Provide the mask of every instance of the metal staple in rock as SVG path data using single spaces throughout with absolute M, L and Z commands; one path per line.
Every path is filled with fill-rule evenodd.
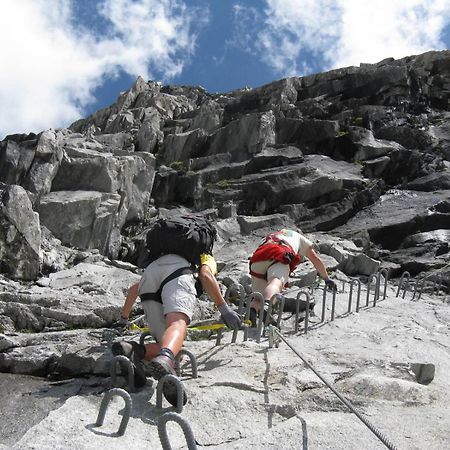
M 380 287 L 381 282 L 381 278 L 382 274 L 384 278 L 383 299 L 383 300 L 386 299 L 387 292 L 388 278 L 389 274 L 387 269 L 385 268 L 383 268 L 378 271 L 378 290 Z
M 367 307 L 369 306 L 370 298 L 370 291 L 373 278 L 374 280 L 375 278 L 375 282 L 374 297 L 373 306 L 376 306 L 376 303 L 379 292 L 379 282 L 380 278 L 374 273 L 369 276 L 367 283 L 367 287 L 366 304 L 365 306 Z
M 192 371 L 192 377 L 197 379 L 198 375 L 198 368 L 196 359 L 193 353 L 185 348 L 182 348 L 176 356 L 175 361 L 175 370 L 178 376 L 182 375 L 181 374 L 181 363 L 180 365 L 181 357 L 184 355 L 188 356 L 191 365 Z
M 250 317 L 250 306 L 252 301 L 256 298 L 260 303 L 262 306 L 264 303 L 264 298 L 262 294 L 258 292 L 252 292 L 249 296 L 247 302 L 247 306 L 245 316 L 245 320 L 248 321 Z M 246 341 L 248 340 L 248 335 L 249 329 L 245 327 L 244 332 L 244 336 L 243 340 Z
M 410 274 L 408 271 L 406 271 L 402 273 L 399 284 L 398 289 L 396 295 L 396 297 L 398 297 L 401 289 L 406 279 L 406 286 L 404 289 L 402 298 L 404 299 L 406 294 L 407 288 L 409 286 Z
M 348 304 L 348 308 L 347 313 L 351 312 L 352 305 L 353 289 L 355 284 L 358 286 L 357 293 L 356 312 L 359 312 L 360 297 L 361 291 L 361 281 L 358 279 L 352 279 L 350 283 L 349 299 Z
M 279 305 L 278 309 L 277 326 L 279 329 L 281 326 L 282 314 L 284 311 L 285 304 L 286 300 L 283 294 L 275 294 L 271 299 L 270 303 L 271 307 L 271 310 L 273 310 L 273 306 L 277 304 Z M 269 319 L 269 314 L 265 322 L 265 326 L 267 326 Z
M 185 437 L 188 448 L 188 450 L 197 450 L 197 445 L 194 436 L 193 432 L 187 420 L 178 414 L 173 412 L 168 412 L 159 417 L 157 426 L 158 430 L 158 433 L 163 450 L 172 450 L 169 439 L 167 431 L 167 421 L 173 421 L 178 423 L 182 429 Z
M 323 292 L 322 303 L 322 307 L 321 318 L 320 323 L 326 322 L 325 321 L 326 303 L 326 295 L 327 297 L 326 287 Z
M 334 321 L 335 317 L 335 313 L 336 299 L 337 290 L 335 289 L 333 289 L 332 298 L 331 319 L 331 321 Z M 325 292 L 327 290 L 326 285 L 324 288 Z
M 411 300 L 414 301 L 417 294 L 417 300 L 421 300 L 420 299 L 425 288 L 425 284 L 426 280 L 431 279 L 433 283 L 431 290 L 430 295 L 438 294 L 442 286 L 443 280 L 442 274 L 444 270 L 450 267 L 450 262 L 437 271 L 431 274 L 420 276 L 417 278 L 414 284 L 413 293 Z M 411 277 L 409 272 L 406 271 L 402 273 L 398 287 L 396 297 L 398 297 L 401 290 L 403 287 L 403 294 L 402 298 L 405 298 L 406 292 L 409 286 Z M 407 284 L 404 286 L 406 278 Z
M 297 295 L 296 311 L 295 316 L 295 330 L 296 334 L 298 332 L 299 324 L 299 318 L 300 300 L 301 296 L 305 296 L 306 300 L 305 321 L 305 325 L 304 329 L 305 331 L 305 335 L 308 331 L 309 324 L 310 304 L 310 293 L 309 293 L 305 291 L 300 291 Z
M 432 278 L 433 283 L 430 295 L 433 295 L 435 292 L 438 293 L 442 285 L 442 275 L 438 273 L 439 274 L 434 274 L 426 276 L 420 277 L 416 280 L 414 287 L 413 295 L 412 300 L 415 300 L 416 295 L 418 289 L 419 291 L 417 300 L 420 300 L 422 294 L 425 287 L 425 282 L 428 278 Z
M 369 429 L 385 446 L 391 450 L 397 450 L 397 447 L 383 434 L 365 417 L 354 408 L 352 404 L 339 393 L 311 364 L 283 337 L 279 330 L 274 328 L 273 330 L 280 338 L 305 364 L 309 368 L 314 372 L 327 387 L 331 389 L 331 390 L 345 406 L 359 418 Z
M 117 365 L 123 364 L 127 367 L 128 383 L 129 388 L 130 392 L 135 392 L 134 377 L 134 368 L 132 363 L 126 356 L 122 355 L 118 355 L 111 359 L 110 365 L 110 369 L 111 383 L 114 386 L 116 383 L 116 376 Z
M 131 414 L 132 404 L 132 400 L 130 394 L 124 390 L 119 388 L 113 388 L 107 392 L 102 400 L 100 408 L 96 422 L 96 426 L 102 426 L 104 422 L 105 417 L 108 406 L 114 396 L 119 396 L 123 398 L 125 402 L 125 407 L 122 419 L 117 434 L 119 437 L 125 433 L 129 420 Z

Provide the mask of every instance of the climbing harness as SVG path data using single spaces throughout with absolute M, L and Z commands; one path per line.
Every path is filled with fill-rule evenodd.
M 148 301 L 155 301 L 162 304 L 162 291 L 165 285 L 176 278 L 186 274 L 194 274 L 194 269 L 190 266 L 187 267 L 183 267 L 176 270 L 168 276 L 161 282 L 159 287 L 157 291 L 152 293 L 144 293 L 140 294 L 140 298 L 141 302 Z
M 306 366 L 314 372 L 327 387 L 331 389 L 331 390 L 345 406 L 359 418 L 375 435 L 386 447 L 392 450 L 396 450 L 398 448 L 384 435 L 364 416 L 356 410 L 350 402 L 346 399 L 312 366 L 312 364 L 303 357 L 282 335 L 279 330 L 274 327 L 271 327 L 273 332 L 304 362 Z

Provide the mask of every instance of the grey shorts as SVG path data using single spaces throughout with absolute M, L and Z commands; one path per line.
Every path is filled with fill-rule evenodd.
M 152 335 L 160 342 L 166 327 L 165 317 L 168 313 L 175 312 L 180 312 L 187 316 L 188 323 L 191 321 L 196 300 L 195 280 L 193 274 L 185 274 L 170 281 L 164 286 L 161 295 L 162 303 L 150 300 L 141 302 Z M 176 270 L 190 265 L 187 260 L 180 256 L 171 254 L 165 255 L 153 262 L 146 268 L 139 286 L 139 293 L 157 292 L 162 281 Z

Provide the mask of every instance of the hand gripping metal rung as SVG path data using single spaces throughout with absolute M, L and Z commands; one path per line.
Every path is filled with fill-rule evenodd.
M 238 291 L 239 291 L 239 295 L 238 314 L 241 316 L 244 310 L 244 305 L 246 294 L 245 289 L 243 285 L 239 283 L 234 283 L 228 287 L 224 296 L 225 302 L 229 303 L 229 298 L 233 292 Z M 235 343 L 237 339 L 238 329 L 234 329 L 231 342 Z

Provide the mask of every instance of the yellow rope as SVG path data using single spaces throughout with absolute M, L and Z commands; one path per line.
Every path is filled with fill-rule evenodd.
M 215 323 L 211 324 L 205 325 L 190 326 L 186 329 L 189 331 L 197 331 L 212 330 L 216 330 L 224 328 L 226 328 L 226 325 L 222 323 Z M 133 323 L 129 326 L 129 330 L 135 330 L 141 332 L 146 332 L 150 331 L 148 327 L 141 327 Z M 243 324 L 247 326 L 251 326 L 251 321 L 247 320 L 242 322 L 244 323 Z

